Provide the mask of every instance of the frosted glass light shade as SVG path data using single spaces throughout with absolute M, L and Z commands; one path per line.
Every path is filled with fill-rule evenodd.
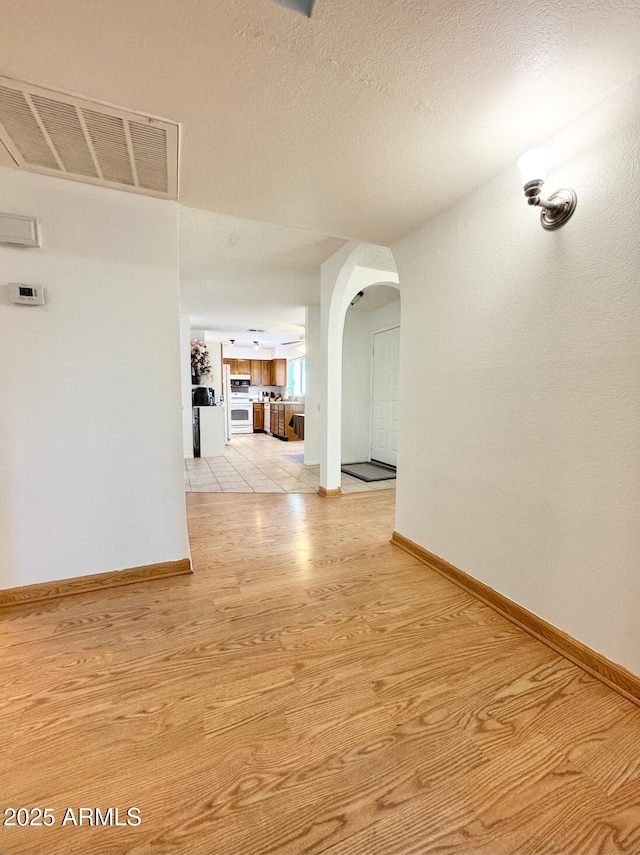
M 537 147 L 527 151 L 521 155 L 517 162 L 521 174 L 523 187 L 529 182 L 534 180 L 543 182 L 545 180 L 551 155 L 551 149 L 547 147 Z

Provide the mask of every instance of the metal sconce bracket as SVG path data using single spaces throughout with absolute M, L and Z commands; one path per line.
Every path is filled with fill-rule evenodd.
M 539 196 L 544 182 L 540 180 L 533 180 L 524 185 L 524 192 L 530 205 L 542 208 L 540 219 L 542 227 L 547 230 L 553 230 L 562 226 L 570 219 L 574 212 L 577 204 L 577 194 L 571 189 L 561 189 L 552 194 L 547 201 Z

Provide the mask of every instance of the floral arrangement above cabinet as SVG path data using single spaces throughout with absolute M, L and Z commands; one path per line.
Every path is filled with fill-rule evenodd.
M 201 340 L 197 339 L 193 339 L 190 344 L 191 348 L 191 364 L 192 384 L 199 384 L 200 378 L 211 373 L 211 367 L 210 356 L 206 344 Z

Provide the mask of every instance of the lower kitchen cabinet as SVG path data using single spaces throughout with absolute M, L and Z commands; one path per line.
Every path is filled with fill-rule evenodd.
M 264 432 L 264 403 L 253 403 L 253 432 Z
M 305 405 L 301 403 L 281 403 L 278 402 L 270 404 L 270 428 L 273 435 L 282 440 L 291 441 L 300 441 L 300 437 L 297 436 L 289 425 L 292 415 L 305 412 Z

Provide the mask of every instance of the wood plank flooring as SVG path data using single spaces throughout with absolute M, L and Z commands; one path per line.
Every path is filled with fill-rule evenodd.
M 330 855 L 521 855 L 640 853 L 640 710 L 387 541 L 393 529 L 393 493 L 381 491 L 327 501 L 310 494 L 190 494 L 187 502 L 195 575 L 8 609 L 0 614 L 0 807 L 53 808 L 54 827 L 0 827 L 2 855 L 298 855 L 315 852 Z M 143 821 L 138 827 L 61 826 L 67 807 L 120 808 L 139 807 Z

